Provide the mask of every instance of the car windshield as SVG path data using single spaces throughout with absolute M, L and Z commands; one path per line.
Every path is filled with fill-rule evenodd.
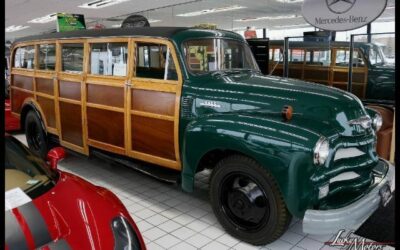
M 369 61 L 371 65 L 380 65 L 385 64 L 385 62 L 384 58 L 383 53 L 380 47 L 375 45 L 376 46 L 371 46 L 369 50 L 368 55 Z
M 208 39 L 201 39 L 191 40 L 184 43 L 185 60 L 189 70 L 193 73 L 199 74 L 203 73 L 220 71 L 243 70 L 260 71 L 255 61 L 251 51 L 247 44 L 238 41 L 227 39 L 216 39 L 210 38 Z
M 49 169 L 45 162 L 31 153 L 26 146 L 13 137 L 5 136 L 6 149 L 5 154 L 5 192 L 17 188 L 19 188 L 32 198 L 36 198 L 47 191 L 54 186 L 58 176 L 57 172 Z

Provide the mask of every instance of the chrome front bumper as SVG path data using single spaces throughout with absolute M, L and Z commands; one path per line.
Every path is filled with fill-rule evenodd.
M 389 166 L 387 174 L 376 187 L 363 197 L 355 202 L 345 207 L 339 209 L 323 210 L 306 210 L 303 220 L 303 232 L 311 234 L 330 234 L 337 233 L 340 229 L 356 230 L 377 210 L 381 203 L 380 191 L 385 185 L 389 184 L 392 194 L 395 189 L 395 167 L 387 161 L 385 161 Z

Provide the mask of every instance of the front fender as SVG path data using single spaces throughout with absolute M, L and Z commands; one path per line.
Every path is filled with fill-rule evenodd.
M 302 124 L 297 124 L 293 121 L 285 122 L 276 117 L 261 116 L 233 113 L 203 116 L 188 125 L 185 131 L 182 153 L 183 157 L 182 188 L 189 192 L 193 190 L 194 176 L 201 159 L 206 153 L 215 149 L 236 151 L 254 159 L 273 174 L 278 183 L 290 212 L 295 216 L 301 217 L 313 198 L 314 191 L 309 180 L 314 171 L 315 167 L 312 162 L 312 151 L 316 142 L 319 138 L 319 134 L 303 128 Z

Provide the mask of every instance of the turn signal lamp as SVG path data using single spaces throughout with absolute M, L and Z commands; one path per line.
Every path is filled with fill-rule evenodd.
M 290 121 L 292 119 L 293 113 L 293 107 L 288 105 L 285 105 L 282 110 L 282 116 L 285 121 Z

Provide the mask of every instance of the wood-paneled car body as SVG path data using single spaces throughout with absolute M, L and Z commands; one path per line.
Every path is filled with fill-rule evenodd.
M 263 244 L 274 241 L 286 230 L 292 215 L 304 219 L 304 231 L 311 233 L 328 233 L 343 228 L 357 228 L 379 205 L 379 201 L 389 197 L 394 188 L 393 181 L 394 168 L 387 162 L 378 158 L 374 147 L 380 116 L 372 110 L 366 109 L 357 97 L 346 92 L 300 81 L 261 75 L 248 46 L 241 36 L 235 33 L 221 30 L 158 27 L 144 28 L 78 31 L 45 35 L 21 39 L 14 44 L 12 52 L 11 98 L 13 112 L 20 115 L 30 147 L 40 155 L 45 155 L 49 136 L 58 138 L 61 145 L 88 156 L 98 150 L 126 162 L 133 158 L 156 164 L 176 173 L 183 189 L 189 192 L 194 189 L 194 175 L 205 168 L 213 169 L 210 182 L 210 199 L 217 218 L 229 233 L 252 244 Z M 48 58 L 56 58 L 54 63 L 45 59 L 49 49 L 53 51 Z M 334 216 L 336 223 L 326 223 Z M 379 190 L 388 196 L 379 197 Z

